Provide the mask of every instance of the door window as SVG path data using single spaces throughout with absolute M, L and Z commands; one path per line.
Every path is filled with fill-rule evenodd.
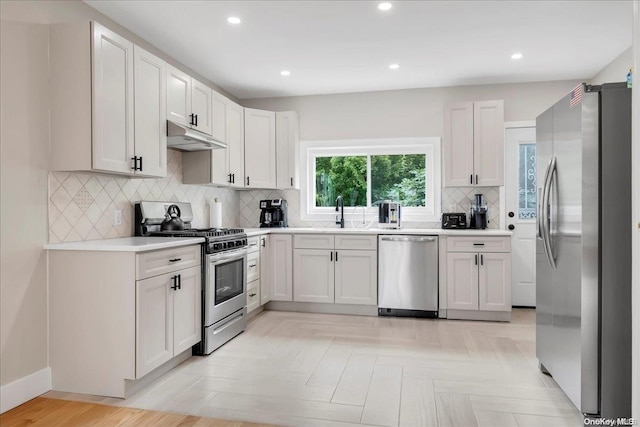
M 243 274 L 245 266 L 244 265 L 244 259 L 239 259 L 237 260 L 221 264 L 215 266 L 215 305 L 218 305 L 238 295 L 242 294 L 243 290 L 243 283 L 244 279 Z
M 518 173 L 519 177 L 518 192 L 518 218 L 524 220 L 536 218 L 536 204 L 537 200 L 536 187 L 536 147 L 535 143 L 519 144 L 519 166 Z

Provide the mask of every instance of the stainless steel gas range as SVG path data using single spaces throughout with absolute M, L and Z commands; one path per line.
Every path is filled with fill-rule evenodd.
M 236 228 L 226 229 L 192 229 L 191 224 L 193 217 L 190 203 L 162 202 L 140 202 L 135 204 L 135 236 L 205 237 L 202 252 L 203 281 L 202 290 L 203 312 L 202 341 L 194 347 L 194 353 L 201 355 L 209 354 L 246 329 L 246 275 L 247 253 L 247 236 L 243 229 Z M 178 222 L 182 222 L 182 230 L 177 229 Z M 176 211 L 180 221 L 176 222 Z

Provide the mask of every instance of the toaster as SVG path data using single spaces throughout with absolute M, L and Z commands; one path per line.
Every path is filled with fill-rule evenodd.
M 462 229 L 467 228 L 466 213 L 442 213 L 442 219 L 441 223 L 443 229 Z

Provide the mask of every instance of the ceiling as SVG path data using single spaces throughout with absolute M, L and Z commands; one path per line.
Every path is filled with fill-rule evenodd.
M 142 1 L 84 0 L 90 5 L 240 99 L 462 85 L 524 82 L 591 78 L 632 44 L 632 1 L 393 1 L 390 11 L 379 11 L 377 1 Z M 239 17 L 243 22 L 235 26 L 226 22 L 229 16 Z M 510 59 L 516 51 L 525 55 L 519 60 Z M 400 66 L 396 71 L 388 68 L 393 62 Z M 290 70 L 291 76 L 281 76 L 280 71 Z

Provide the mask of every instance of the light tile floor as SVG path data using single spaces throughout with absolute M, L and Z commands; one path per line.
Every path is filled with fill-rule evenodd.
M 265 311 L 249 322 L 248 330 L 208 357 L 193 357 L 129 399 L 124 400 L 51 392 L 46 397 L 91 401 L 120 406 L 167 411 L 210 417 L 296 426 L 432 426 L 479 427 L 582 426 L 582 416 L 551 378 L 539 372 L 535 355 L 535 312 L 531 310 L 514 310 L 512 323 L 368 317 Z

